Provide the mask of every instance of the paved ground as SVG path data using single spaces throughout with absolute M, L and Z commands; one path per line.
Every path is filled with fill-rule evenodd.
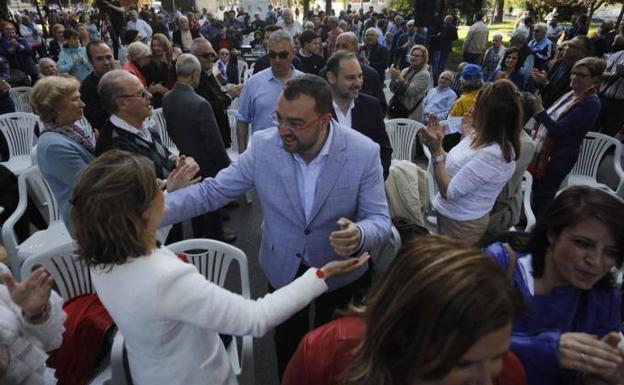
M 237 241 L 232 244 L 243 250 L 248 257 L 251 294 L 252 298 L 262 297 L 267 291 L 267 281 L 259 265 L 257 257 L 260 241 L 260 227 L 262 220 L 262 213 L 259 202 L 255 201 L 250 204 L 242 203 L 237 209 L 226 209 L 231 218 L 224 225 L 234 230 L 238 237 Z M 262 338 L 254 340 L 255 384 L 268 385 L 278 385 L 276 357 L 273 340 L 273 333 L 271 332 Z M 233 288 L 237 287 L 236 278 L 227 281 L 233 283 Z

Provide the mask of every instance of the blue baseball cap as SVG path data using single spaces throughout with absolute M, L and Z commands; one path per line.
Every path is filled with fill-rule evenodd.
M 461 74 L 461 78 L 465 80 L 483 79 L 483 73 L 481 68 L 479 65 L 471 64 L 466 64 L 462 70 Z

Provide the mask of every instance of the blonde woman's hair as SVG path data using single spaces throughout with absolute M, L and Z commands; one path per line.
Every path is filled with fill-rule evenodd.
M 149 47 L 141 41 L 136 41 L 128 45 L 128 49 L 127 54 L 129 61 L 135 62 L 143 57 L 150 56 L 151 52 Z
M 79 81 L 72 77 L 62 76 L 49 76 L 41 79 L 34 86 L 29 96 L 30 102 L 42 122 L 49 123 L 53 123 L 58 116 L 58 112 L 69 96 L 80 89 L 80 85 Z
M 438 380 L 449 374 L 466 352 L 483 336 L 511 324 L 522 305 L 520 294 L 513 288 L 504 271 L 478 249 L 459 240 L 437 235 L 428 235 L 411 239 L 402 249 L 383 279 L 373 286 L 367 299 L 364 317 L 366 325 L 365 338 L 356 352 L 356 357 L 346 376 L 346 384 L 371 385 L 401 385 L 413 383 L 417 379 L 428 381 Z
M 151 45 L 152 43 L 152 46 L 154 41 L 158 41 L 162 46 L 165 52 L 165 58 L 168 64 L 171 64 L 173 60 L 172 59 L 172 45 L 169 39 L 164 35 L 160 33 L 157 33 L 152 36 L 152 40 Z
M 70 214 L 72 226 L 75 231 L 75 238 L 78 244 L 81 258 L 90 266 L 108 268 L 125 263 L 130 258 L 148 255 L 156 246 L 154 231 L 147 228 L 143 216 L 159 192 L 153 167 L 145 157 L 120 150 L 111 150 L 106 152 L 90 164 L 81 174 L 72 193 Z
M 426 47 L 422 45 L 415 45 L 410 49 L 409 54 L 411 55 L 413 51 L 418 50 L 423 54 L 424 58 L 424 65 L 426 66 L 428 62 L 428 51 Z

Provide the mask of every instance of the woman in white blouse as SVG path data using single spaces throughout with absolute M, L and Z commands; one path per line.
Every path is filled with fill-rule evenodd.
M 228 384 L 232 375 L 228 355 L 218 334 L 262 336 L 270 329 L 284 321 L 328 289 L 325 279 L 352 271 L 367 262 L 368 256 L 331 262 L 319 269 L 312 268 L 288 285 L 255 301 L 246 299 L 206 280 L 193 265 L 183 262 L 167 248 L 156 246 L 155 233 L 166 212 L 163 193 L 157 186 L 153 165 L 144 157 L 117 150 L 110 150 L 99 157 L 83 171 L 73 191 L 71 217 L 82 259 L 91 267 L 93 285 L 101 301 L 115 322 L 126 341 L 130 369 L 135 385 L 183 385 Z
M 518 91 L 515 85 L 507 80 L 499 80 L 493 83 L 486 84 L 478 93 L 472 114 L 466 114 L 462 125 L 463 137 L 459 144 L 446 154 L 442 148 L 443 128 L 436 116 L 431 116 L 426 129 L 420 130 L 420 139 L 429 149 L 432 155 L 434 172 L 439 191 L 434 201 L 434 206 L 438 214 L 438 229 L 439 233 L 458 237 L 470 242 L 477 242 L 485 232 L 489 219 L 489 214 L 500 191 L 513 174 L 515 169 L 515 161 L 520 151 L 520 136 L 522 110 Z

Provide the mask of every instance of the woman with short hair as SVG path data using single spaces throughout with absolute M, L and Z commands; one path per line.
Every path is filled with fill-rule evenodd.
M 128 50 L 127 55 L 128 61 L 120 68 L 129 72 L 137 77 L 146 88 L 148 85 L 148 80 L 144 72 L 151 59 L 151 52 L 149 47 L 141 41 L 135 41 L 128 45 Z
M 520 58 L 520 50 L 514 46 L 505 51 L 501 62 L 500 69 L 496 69 L 490 76 L 488 80 L 491 82 L 502 79 L 507 79 L 511 81 L 515 84 L 519 91 L 525 91 L 526 75 L 522 69 L 522 64 Z
M 534 113 L 535 124 L 531 127 L 533 138 L 536 144 L 536 152 L 528 168 L 533 176 L 533 198 L 532 207 L 534 212 L 538 215 L 554 197 L 562 182 L 575 165 L 579 155 L 581 145 L 587 132 L 594 127 L 601 111 L 601 103 L 597 93 L 597 86 L 606 67 L 606 60 L 592 57 L 587 57 L 576 62 L 571 70 L 570 83 L 571 91 L 564 94 L 545 111 L 540 97 L 533 97 Z
M 439 233 L 458 237 L 470 242 L 476 242 L 481 238 L 488 226 L 490 212 L 499 193 L 515 171 L 515 161 L 520 153 L 520 136 L 522 113 L 521 101 L 516 86 L 508 80 L 498 80 L 482 87 L 476 96 L 474 111 L 463 118 L 463 138 L 447 155 L 442 148 L 442 143 L 445 133 L 437 117 L 430 115 L 427 127 L 419 132 L 420 139 L 431 151 L 434 174 L 439 189 L 432 206 L 437 210 L 438 229 Z
M 510 273 L 514 285 L 521 291 L 527 309 L 514 321 L 511 350 L 519 356 L 526 370 L 530 384 L 597 384 L 620 385 L 624 376 L 624 352 L 617 349 L 621 324 L 621 295 L 615 285 L 614 268 L 620 268 L 624 259 L 624 201 L 604 191 L 586 186 L 575 186 L 562 191 L 543 213 L 532 232 L 527 246 L 516 250 L 505 244 L 495 243 L 485 249 L 495 262 Z
M 40 170 L 50 187 L 59 206 L 62 219 L 71 232 L 69 220 L 69 200 L 74 183 L 77 177 L 88 164 L 94 159 L 95 153 L 96 138 L 93 132 L 77 124 L 83 116 L 83 109 L 85 105 L 80 98 L 80 84 L 76 79 L 68 77 L 49 76 L 39 80 L 35 85 L 30 95 L 30 101 L 42 124 L 41 132 L 37 146 L 37 163 Z

